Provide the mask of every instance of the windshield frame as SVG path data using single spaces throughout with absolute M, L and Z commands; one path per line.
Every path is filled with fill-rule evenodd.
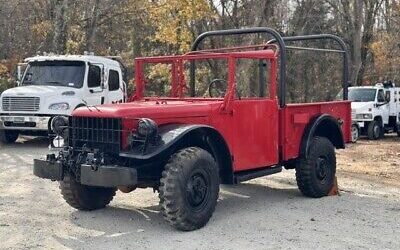
M 86 83 L 87 71 L 87 63 L 86 61 L 76 60 L 48 60 L 38 61 L 34 60 L 36 61 L 31 61 L 27 62 L 27 66 L 24 72 L 21 82 L 20 86 L 49 86 L 64 87 L 71 88 L 80 89 L 84 87 Z M 39 63 L 47 63 L 45 62 L 52 63 L 72 63 L 70 64 L 76 63 L 77 65 L 75 66 L 79 66 L 83 67 L 82 78 L 80 83 L 73 86 L 70 86 L 66 84 L 49 84 L 51 83 L 43 84 L 24 84 L 26 76 L 32 64 Z M 52 65 L 48 65 L 46 66 L 50 66 Z M 47 65 L 42 65 L 45 66 Z
M 349 88 L 349 100 L 353 102 L 376 102 L 377 95 L 378 91 L 378 89 L 374 88 L 370 87 L 372 88 Z M 373 100 L 354 100 L 350 99 L 350 93 L 353 91 L 374 91 Z
M 269 68 L 270 77 L 264 80 L 269 93 L 260 99 L 269 99 L 273 100 L 277 99 L 277 72 L 276 68 L 277 58 L 277 52 L 273 49 L 264 49 L 262 50 L 253 50 L 234 52 L 197 52 L 188 53 L 183 55 L 167 56 L 143 57 L 135 58 L 135 82 L 136 90 L 129 100 L 138 100 L 150 97 L 145 95 L 145 89 L 148 82 L 145 75 L 144 70 L 145 65 L 149 65 L 162 64 L 171 65 L 170 78 L 171 91 L 169 96 L 158 96 L 157 99 L 170 98 L 174 98 L 182 100 L 198 100 L 203 97 L 191 97 L 189 92 L 186 91 L 188 87 L 185 75 L 180 73 L 184 71 L 184 64 L 198 61 L 220 59 L 227 60 L 227 89 L 223 98 L 225 102 L 232 100 L 237 98 L 236 93 L 236 86 L 237 82 L 236 75 L 237 72 L 236 65 L 237 60 L 244 59 L 265 60 L 270 62 Z M 208 99 L 220 100 L 220 97 L 206 97 Z

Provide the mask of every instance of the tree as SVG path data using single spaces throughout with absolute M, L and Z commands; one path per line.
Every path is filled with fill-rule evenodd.
M 53 52 L 57 53 L 58 54 L 64 54 L 66 51 L 66 46 L 68 34 L 67 18 L 68 14 L 67 9 L 68 11 L 68 0 L 53 0 L 54 2 L 54 25 L 53 48 Z

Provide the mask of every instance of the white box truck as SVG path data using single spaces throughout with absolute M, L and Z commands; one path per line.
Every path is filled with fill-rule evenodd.
M 26 67 L 24 73 L 20 75 L 17 87 L 6 90 L 0 95 L 0 142 L 5 143 L 14 143 L 20 134 L 45 136 L 54 133 L 58 126 L 67 126 L 67 119 L 75 109 L 82 106 L 92 107 L 96 105 L 126 102 L 126 84 L 124 80 L 125 68 L 118 57 L 103 57 L 86 54 L 84 55 L 55 55 L 37 56 L 25 59 Z M 23 72 L 19 68 L 17 72 Z

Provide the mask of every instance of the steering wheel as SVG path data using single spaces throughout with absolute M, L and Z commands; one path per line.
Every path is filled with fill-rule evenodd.
M 224 97 L 227 89 L 227 81 L 223 79 L 213 79 L 209 84 L 208 88 L 209 96 L 213 98 L 214 97 Z M 213 94 L 216 93 L 216 95 Z
M 216 97 L 224 98 L 222 97 L 224 97 L 227 90 L 228 85 L 226 80 L 222 79 L 213 79 L 209 84 L 208 89 L 209 95 L 211 98 Z M 237 85 L 235 91 L 235 92 L 238 99 L 241 100 L 241 97 L 238 90 Z M 215 96 L 214 96 L 213 91 L 215 91 L 217 95 Z

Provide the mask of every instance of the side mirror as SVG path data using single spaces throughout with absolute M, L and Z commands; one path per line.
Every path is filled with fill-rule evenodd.
M 16 80 L 18 87 L 21 84 L 23 76 L 23 74 L 27 66 L 27 64 L 25 63 L 20 63 L 18 64 L 17 65 L 16 76 Z
M 104 64 L 101 68 L 101 88 L 104 89 L 106 88 L 106 78 Z

